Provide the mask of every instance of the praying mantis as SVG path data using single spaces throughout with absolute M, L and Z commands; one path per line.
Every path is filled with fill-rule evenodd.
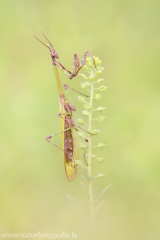
M 77 127 L 83 130 L 88 133 L 90 133 L 78 126 L 74 123 L 72 111 L 76 111 L 76 110 L 75 106 L 70 104 L 70 103 L 65 96 L 62 90 L 61 82 L 59 76 L 57 67 L 63 69 L 67 76 L 71 79 L 76 76 L 81 68 L 85 65 L 87 53 L 91 56 L 95 64 L 95 61 L 91 54 L 87 51 L 86 51 L 80 65 L 79 60 L 77 54 L 74 54 L 73 68 L 72 72 L 71 72 L 64 67 L 57 59 L 59 58 L 58 53 L 54 48 L 52 44 L 42 28 L 40 27 L 41 32 L 47 41 L 48 45 L 43 42 L 31 32 L 29 31 L 36 39 L 49 49 L 51 55 L 52 63 L 54 70 L 57 82 L 59 93 L 59 107 L 60 113 L 57 114 L 60 118 L 61 128 L 61 132 L 54 134 L 51 135 L 46 137 L 46 140 L 63 151 L 64 163 L 66 175 L 68 180 L 71 181 L 74 179 L 78 171 L 76 160 L 78 160 L 79 159 L 76 140 L 75 135 L 75 130 L 78 131 Z M 63 135 L 62 136 L 62 140 L 63 148 L 61 148 L 49 140 L 54 136 L 59 134 Z M 68 87 L 76 92 L 78 92 L 77 91 L 69 87 L 68 85 L 64 84 L 64 88 L 67 92 L 67 87 Z M 81 93 L 79 93 L 83 96 L 90 97 Z M 69 73 L 70 75 L 66 74 Z

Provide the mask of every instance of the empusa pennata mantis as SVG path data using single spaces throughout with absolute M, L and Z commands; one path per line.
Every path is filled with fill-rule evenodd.
M 64 162 L 66 175 L 69 181 L 72 181 L 75 177 L 77 173 L 78 169 L 75 161 L 79 159 L 78 154 L 77 146 L 75 137 L 75 133 L 74 129 L 78 131 L 76 127 L 80 128 L 81 129 L 79 126 L 75 125 L 73 120 L 72 111 L 75 111 L 76 109 L 66 98 L 62 90 L 62 88 L 57 68 L 57 66 L 62 69 L 63 69 L 65 73 L 69 72 L 70 76 L 66 75 L 71 79 L 76 76 L 81 68 L 85 65 L 87 53 L 91 56 L 95 64 L 95 61 L 91 54 L 87 51 L 86 51 L 80 65 L 79 60 L 77 54 L 74 54 L 73 68 L 72 72 L 71 72 L 64 67 L 57 59 L 59 58 L 58 53 L 54 48 L 52 44 L 47 36 L 41 27 L 40 26 L 41 31 L 48 43 L 47 45 L 43 42 L 31 32 L 30 33 L 40 42 L 50 50 L 51 57 L 52 59 L 52 65 L 54 69 L 56 77 L 59 93 L 60 94 L 59 99 L 59 105 L 60 113 L 57 115 L 60 117 L 61 125 L 61 132 L 54 134 L 47 137 L 46 136 L 46 140 L 63 151 L 64 155 Z M 49 140 L 54 136 L 59 134 L 61 133 L 62 137 L 62 139 L 63 149 L 58 146 Z M 68 86 L 64 83 L 64 87 L 66 91 Z M 82 94 L 83 95 L 87 97 L 89 97 L 89 96 Z M 75 90 L 71 88 L 71 89 L 75 91 Z M 85 131 L 87 132 L 87 131 L 83 129 Z

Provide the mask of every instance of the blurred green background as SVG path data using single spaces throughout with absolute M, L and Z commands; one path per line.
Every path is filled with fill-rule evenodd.
M 81 170 L 73 182 L 68 182 L 65 175 L 61 151 L 45 141 L 45 137 L 60 130 L 60 122 L 57 116 L 58 110 L 58 92 L 54 74 L 48 50 L 32 37 L 28 32 L 29 29 L 42 39 L 44 39 L 38 27 L 39 23 L 50 38 L 59 54 L 60 60 L 68 69 L 72 69 L 73 54 L 76 52 L 81 59 L 86 50 L 99 57 L 105 70 L 102 76 L 105 80 L 105 84 L 109 87 L 102 100 L 99 100 L 99 105 L 107 107 L 105 114 L 107 121 L 102 124 L 95 123 L 94 127 L 102 130 L 96 141 L 107 143 L 107 148 L 103 151 L 94 151 L 98 156 L 105 157 L 105 163 L 93 167 L 95 171 L 106 174 L 103 180 L 93 183 L 97 188 L 96 195 L 109 183 L 113 185 L 103 198 L 107 201 L 97 217 L 99 222 L 107 214 L 107 222 L 102 226 L 97 239 L 122 240 L 160 240 L 160 146 L 159 138 L 160 134 L 160 85 L 159 81 L 160 73 L 160 20 L 159 1 L 136 1 L 123 0 L 104 1 L 46 0 L 0 1 L 0 100 L 1 109 L 0 126 L 0 232 L 25 233 L 29 232 L 33 233 L 42 232 L 50 233 L 73 232 L 78 233 L 78 239 L 93 239 L 92 232 L 76 210 L 82 210 L 87 216 L 88 212 L 80 206 L 64 197 L 66 193 L 82 201 L 88 201 L 88 194 L 80 187 L 81 176 Z M 79 76 L 71 81 L 60 71 L 61 81 L 80 91 L 80 84 L 82 80 Z M 72 93 L 77 110 L 75 117 L 81 117 L 82 104 L 78 103 L 76 94 Z M 56 136 L 54 140 L 55 143 L 61 146 L 61 137 Z

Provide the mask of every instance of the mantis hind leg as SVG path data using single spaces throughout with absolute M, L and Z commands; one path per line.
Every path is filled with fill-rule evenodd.
M 71 110 L 76 111 L 76 107 L 75 107 L 72 99 L 69 93 L 67 88 L 69 88 L 74 91 L 86 97 L 91 97 L 89 96 L 84 94 L 80 92 L 79 92 L 76 90 L 72 88 L 66 84 L 63 84 L 63 86 L 69 97 L 71 101 L 72 105 L 70 103 L 70 106 Z
M 71 129 L 69 128 L 68 128 L 63 131 L 59 132 L 55 134 L 50 135 L 45 138 L 46 140 L 47 141 L 58 148 L 63 151 L 66 151 L 64 150 L 63 149 L 52 142 L 50 140 L 52 137 L 60 134 L 63 132 L 65 132 Z
M 80 131 L 75 127 L 77 127 L 89 134 L 93 135 L 95 135 L 91 133 L 77 125 L 75 125 L 74 123 L 72 124 L 75 130 L 78 131 Z

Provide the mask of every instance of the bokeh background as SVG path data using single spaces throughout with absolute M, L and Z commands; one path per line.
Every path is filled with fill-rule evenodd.
M 79 239 L 93 239 L 92 232 L 76 210 L 81 210 L 88 216 L 87 210 L 66 198 L 65 193 L 83 201 L 88 201 L 88 194 L 80 187 L 80 181 L 86 182 L 81 177 L 81 170 L 73 182 L 68 182 L 64 172 L 62 152 L 45 141 L 45 137 L 60 130 L 60 122 L 57 116 L 58 110 L 58 92 L 54 74 L 48 50 L 34 39 L 28 32 L 29 29 L 43 40 L 38 24 L 45 30 L 59 54 L 60 60 L 67 68 L 72 69 L 73 53 L 77 53 L 81 59 L 87 49 L 94 55 L 99 57 L 105 70 L 102 75 L 108 88 L 99 104 L 107 108 L 105 114 L 107 121 L 102 124 L 95 123 L 94 127 L 102 130 L 96 141 L 108 144 L 104 151 L 95 150 L 95 154 L 105 158 L 105 162 L 101 165 L 93 165 L 94 171 L 107 174 L 102 181 L 94 182 L 96 196 L 108 183 L 113 185 L 104 196 L 106 202 L 97 217 L 99 224 L 102 217 L 107 216 L 107 221 L 102 225 L 97 239 L 122 240 L 160 240 L 160 138 L 160 85 L 159 81 L 160 73 L 160 36 L 159 1 L 143 1 L 115 0 L 111 1 L 59 0 L 42 0 L 17 0 L 13 1 L 0 1 L 0 112 L 0 229 L 0 233 L 50 233 L 73 232 L 77 233 Z M 80 91 L 80 84 L 82 80 L 79 76 L 71 81 L 60 71 L 61 83 L 66 83 Z M 77 109 L 75 117 L 81 117 L 82 104 L 77 101 L 77 95 L 72 93 L 73 99 Z M 61 137 L 57 137 L 53 140 L 61 147 Z

